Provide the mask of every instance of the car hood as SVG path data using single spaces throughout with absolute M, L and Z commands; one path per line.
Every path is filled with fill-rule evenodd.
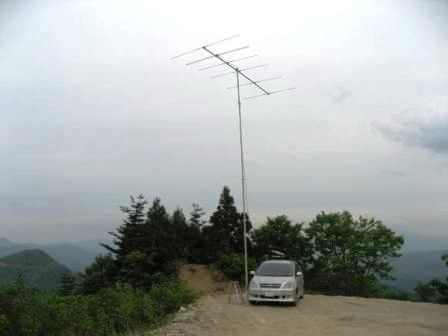
M 279 284 L 282 284 L 293 279 L 293 277 L 280 277 L 274 276 L 276 277 L 270 276 L 255 276 L 255 279 L 253 279 L 259 283 Z

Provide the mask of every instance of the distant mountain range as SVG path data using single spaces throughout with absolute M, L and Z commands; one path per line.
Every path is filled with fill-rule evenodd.
M 31 243 L 15 243 L 3 238 L 0 238 L 0 257 L 12 254 L 27 249 L 38 249 L 47 253 L 58 262 L 69 268 L 71 270 L 77 272 L 83 271 L 85 267 L 91 263 L 97 255 L 108 253 L 105 249 L 98 244 L 103 243 L 111 244 L 109 240 L 104 239 L 90 240 L 77 243 L 67 243 L 45 244 L 40 245 Z
M 397 230 L 396 233 L 402 235 L 405 240 L 404 244 L 401 250 L 402 253 L 408 253 L 422 251 L 427 251 L 448 250 L 448 236 L 428 236 L 414 233 L 410 232 Z
M 59 287 L 61 277 L 65 274 L 69 274 L 71 273 L 69 269 L 55 261 L 50 255 L 43 251 L 36 249 L 25 250 L 0 258 L 0 284 L 6 284 L 13 283 L 20 275 L 26 285 L 44 290 L 53 290 Z
M 445 262 L 441 260 L 441 256 L 445 253 L 448 253 L 448 248 L 447 249 L 436 251 L 422 251 L 406 253 L 399 258 L 394 259 L 391 263 L 394 268 L 392 275 L 397 279 L 392 281 L 382 281 L 386 284 L 406 292 L 412 293 L 415 287 L 419 281 L 426 282 L 434 278 L 446 279 L 448 276 L 448 267 L 446 267 Z

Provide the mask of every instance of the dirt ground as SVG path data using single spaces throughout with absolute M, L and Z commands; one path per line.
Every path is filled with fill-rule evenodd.
M 176 336 L 180 335 L 191 336 L 195 335 L 234 336 L 240 335 L 257 336 L 280 335 L 284 336 L 295 335 L 313 336 L 326 335 L 342 335 L 346 336 L 355 335 L 392 335 L 396 336 L 427 335 L 441 335 L 448 336 L 448 306 L 424 303 L 418 303 L 388 300 L 316 295 L 307 295 L 301 300 L 296 307 L 277 305 L 264 305 L 248 306 L 239 304 L 234 301 L 229 304 L 226 295 L 204 296 L 195 304 L 178 313 L 173 322 L 149 335 L 156 336 Z
M 220 275 L 211 271 L 208 266 L 204 265 L 192 264 L 186 264 L 181 267 L 179 276 L 189 287 L 194 289 L 198 291 L 202 294 L 212 294 L 218 292 L 223 285 L 225 280 L 223 279 L 222 275 Z

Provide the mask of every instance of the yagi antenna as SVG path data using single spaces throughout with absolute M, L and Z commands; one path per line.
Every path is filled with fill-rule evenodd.
M 251 58 L 259 56 L 258 54 L 253 54 L 255 55 L 252 55 L 240 58 L 234 59 L 227 62 L 232 63 L 233 63 L 237 62 Z M 217 64 L 216 64 L 209 66 L 198 69 L 198 71 L 201 71 L 217 67 L 227 65 L 226 63 L 219 63 Z
M 245 49 L 249 48 L 248 44 L 247 46 L 245 46 L 230 50 L 222 52 L 221 52 L 218 54 L 206 57 L 193 61 L 186 63 L 186 65 L 190 65 L 205 61 L 206 60 L 211 59 L 217 56 L 220 56 L 235 52 Z M 206 49 L 206 47 L 203 47 L 203 49 Z M 227 61 L 226 63 L 228 63 Z
M 268 66 L 268 64 L 260 64 L 262 65 L 258 65 L 244 68 L 238 70 L 241 71 L 245 71 L 259 68 Z M 230 71 L 232 72 L 228 72 L 212 76 L 212 78 L 216 78 L 224 76 L 231 74 L 234 74 L 234 71 Z M 255 80 L 254 83 L 257 83 Z M 241 88 L 241 85 L 240 86 Z
M 273 77 L 260 80 L 254 82 L 258 84 L 259 83 L 269 81 L 280 79 L 283 78 L 280 76 L 276 76 L 278 77 Z M 254 84 L 250 82 L 245 84 L 240 84 L 240 87 L 253 85 Z M 238 87 L 236 86 L 232 86 L 230 87 L 225 88 L 227 89 L 234 89 Z
M 171 60 L 175 59 L 200 50 L 204 47 L 208 47 L 225 41 L 239 37 L 239 35 L 233 35 L 233 36 L 214 42 L 210 43 L 198 48 L 182 53 L 171 58 Z
M 275 77 L 259 80 L 255 80 L 248 76 L 245 72 L 251 70 L 267 66 L 267 64 L 263 64 L 241 68 L 234 65 L 237 62 L 259 56 L 257 55 L 251 55 L 230 60 L 226 60 L 223 56 L 233 53 L 236 53 L 249 48 L 249 46 L 244 46 L 221 52 L 213 52 L 210 47 L 229 40 L 239 37 L 239 35 L 234 35 L 215 42 L 206 44 L 202 46 L 177 55 L 170 59 L 176 59 L 188 55 L 192 53 L 201 51 L 207 54 L 205 57 L 191 61 L 185 64 L 188 66 L 207 61 L 211 59 L 218 59 L 219 63 L 203 67 L 197 70 L 201 71 L 223 66 L 229 67 L 231 71 L 213 76 L 212 78 L 216 78 L 232 74 L 236 74 L 236 86 L 229 87 L 228 89 L 237 89 L 237 97 L 239 124 L 241 173 L 242 197 L 242 208 L 243 236 L 244 246 L 245 268 L 245 289 L 247 298 L 248 280 L 247 245 L 247 213 L 246 176 L 244 159 L 243 142 L 240 87 L 247 86 L 252 86 L 261 91 L 261 94 L 244 98 L 251 99 L 292 90 L 296 88 L 289 88 L 272 91 L 267 89 L 259 84 L 281 78 Z M 240 79 L 244 79 L 248 82 L 240 85 Z

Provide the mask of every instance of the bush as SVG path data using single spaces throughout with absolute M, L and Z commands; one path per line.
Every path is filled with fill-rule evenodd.
M 116 335 L 154 326 L 162 320 L 167 314 L 175 312 L 183 305 L 192 302 L 196 297 L 196 293 L 179 282 L 168 282 L 163 284 L 155 285 L 148 291 L 137 289 L 125 284 L 120 284 L 112 288 L 105 288 L 92 295 L 63 295 L 38 291 L 18 286 L 9 286 L 0 288 L 0 336 L 53 336 L 62 335 L 73 336 L 77 335 L 90 336 Z
M 244 279 L 245 271 L 244 255 L 237 254 L 233 253 L 234 254 L 229 254 L 221 256 L 216 264 L 217 268 L 226 276 L 231 280 L 240 281 L 240 282 Z M 248 258 L 248 271 L 255 270 L 256 266 L 256 261 L 252 258 Z

